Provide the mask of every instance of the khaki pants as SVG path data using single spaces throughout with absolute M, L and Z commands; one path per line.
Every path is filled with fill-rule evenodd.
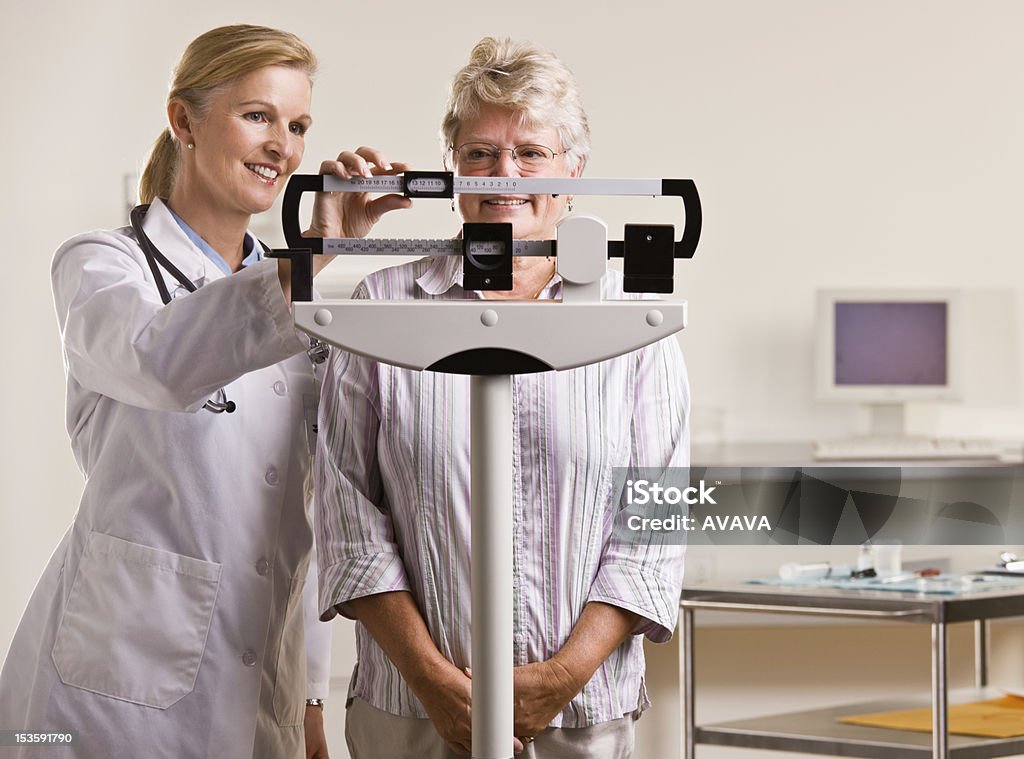
M 375 708 L 359 698 L 353 698 L 346 714 L 346 737 L 351 759 L 459 759 L 460 755 L 454 753 L 440 737 L 429 720 L 396 716 Z M 535 739 L 516 759 L 632 759 L 636 716 L 628 715 L 623 718 L 584 728 L 549 728 L 537 735 Z

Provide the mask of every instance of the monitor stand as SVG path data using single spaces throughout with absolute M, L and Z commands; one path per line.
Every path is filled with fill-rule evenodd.
M 869 404 L 870 420 L 869 428 L 866 436 L 870 438 L 890 438 L 901 439 L 906 437 L 905 416 L 906 407 L 903 402 L 895 403 L 875 403 Z
M 907 447 L 928 443 L 926 438 L 911 438 L 906 435 L 905 418 L 905 404 L 898 402 L 890 403 L 867 403 L 870 415 L 868 429 L 865 434 L 856 434 L 840 439 L 816 441 L 814 445 L 814 458 L 819 460 L 862 461 L 888 461 L 907 458 Z
M 870 423 L 866 434 L 837 439 L 814 441 L 814 459 L 859 462 L 874 461 L 881 462 L 912 461 L 917 462 L 954 460 L 965 461 L 972 460 L 983 463 L 1020 463 L 1024 455 L 1020 442 L 977 439 L 937 438 L 927 434 L 909 434 L 905 422 L 906 403 L 869 403 Z

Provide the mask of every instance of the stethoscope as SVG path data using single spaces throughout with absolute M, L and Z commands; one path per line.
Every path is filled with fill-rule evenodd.
M 162 300 L 165 305 L 171 303 L 172 297 L 158 267 L 162 267 L 170 274 L 190 293 L 198 289 L 197 285 L 186 276 L 160 251 L 143 230 L 143 223 L 150 204 L 144 204 L 133 207 L 130 213 L 130 223 L 140 247 L 146 258 L 152 273 Z M 215 398 L 207 401 L 202 407 L 214 413 L 233 413 L 238 406 L 227 398 L 225 390 L 221 388 L 216 393 Z M 328 346 L 315 339 L 311 339 L 310 347 L 306 354 L 315 365 L 325 362 L 329 352 Z M 265 255 L 272 255 L 271 249 L 264 243 L 257 239 Z

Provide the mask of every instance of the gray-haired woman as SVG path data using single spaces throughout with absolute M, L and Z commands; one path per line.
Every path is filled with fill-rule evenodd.
M 575 370 L 518 376 L 514 379 L 515 479 L 515 748 L 531 757 L 630 757 L 635 718 L 647 705 L 641 635 L 664 642 L 674 630 L 682 577 L 681 547 L 628 544 L 611 531 L 617 507 L 610 495 L 612 467 L 688 465 L 688 385 L 678 342 L 672 338 L 619 358 Z M 469 753 L 471 718 L 469 551 L 469 397 L 467 377 L 404 370 L 341 352 L 334 354 L 325 378 L 316 464 L 322 615 L 327 619 L 339 613 L 357 619 L 358 664 L 353 676 L 346 736 L 354 759 L 448 757 Z M 457 174 L 483 176 L 580 176 L 590 151 L 589 129 L 575 80 L 560 59 L 530 44 L 486 38 L 473 49 L 469 63 L 456 75 L 442 126 L 443 148 Z M 562 287 L 553 260 L 514 259 L 514 289 L 506 292 L 463 291 L 459 257 L 428 258 L 371 274 L 358 286 L 355 297 L 393 299 L 558 299 Z M 458 207 L 465 222 L 511 222 L 515 239 L 551 239 L 571 197 L 503 194 L 460 196 Z M 604 298 L 625 298 L 620 274 L 611 271 L 603 280 Z

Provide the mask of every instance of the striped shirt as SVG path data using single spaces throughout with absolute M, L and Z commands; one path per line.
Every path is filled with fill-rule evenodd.
M 572 370 L 513 377 L 514 481 L 514 663 L 520 665 L 550 659 L 566 641 L 588 601 L 603 602 L 637 613 L 646 621 L 638 631 L 656 642 L 670 639 L 676 622 L 683 570 L 683 547 L 624 543 L 613 535 L 612 467 L 689 465 L 689 393 L 686 372 L 677 340 L 673 337 L 620 357 Z M 321 614 L 325 621 L 337 615 L 336 604 L 387 591 L 411 591 L 438 650 L 459 668 L 470 666 L 470 544 L 469 377 L 402 369 L 336 350 L 329 363 L 322 394 L 315 462 Z M 618 718 L 647 706 L 641 636 L 633 635 L 612 653 L 579 694 L 551 723 L 554 727 L 582 727 Z M 450 256 L 426 259 L 376 272 L 361 282 L 353 297 L 380 299 L 457 299 L 482 297 L 461 287 L 462 258 Z M 357 622 L 358 665 L 351 692 L 376 707 L 396 715 L 425 718 L 427 714 L 392 662 Z M 605 299 L 640 298 L 622 292 L 622 275 L 611 270 L 602 280 Z M 557 275 L 540 297 L 560 297 L 561 283 Z

